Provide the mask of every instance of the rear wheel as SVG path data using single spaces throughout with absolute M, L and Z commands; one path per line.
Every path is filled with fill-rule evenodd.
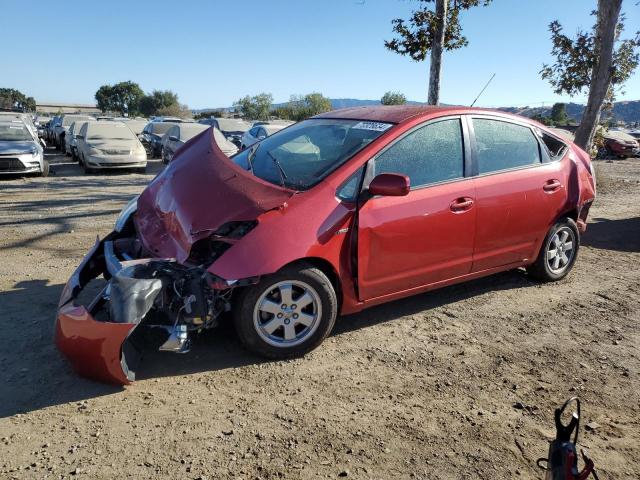
M 571 218 L 564 218 L 559 221 L 551 228 L 546 237 L 535 263 L 528 267 L 527 271 L 533 278 L 544 282 L 560 280 L 566 276 L 572 268 L 576 260 L 580 244 L 580 238 L 576 223 Z
M 270 358 L 290 358 L 303 355 L 317 347 L 327 336 L 334 326 L 338 310 L 336 293 L 330 281 L 322 271 L 309 265 L 291 266 L 265 278 L 255 285 L 245 288 L 237 299 L 234 318 L 234 324 L 240 340 L 247 349 L 262 356 Z

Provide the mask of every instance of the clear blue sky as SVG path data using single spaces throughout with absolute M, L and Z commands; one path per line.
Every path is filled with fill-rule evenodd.
M 426 101 L 428 63 L 417 63 L 384 49 L 383 40 L 392 38 L 390 19 L 408 16 L 418 3 L 410 0 L 202 0 L 165 1 L 129 0 L 79 1 L 3 0 L 1 9 L 3 46 L 0 58 L 0 87 L 16 88 L 40 101 L 92 103 L 95 91 L 101 84 L 129 80 L 137 81 L 144 90 L 171 89 L 192 108 L 228 106 L 243 95 L 271 92 L 276 102 L 287 101 L 290 95 L 318 91 L 332 98 L 379 99 L 386 90 L 401 90 L 410 100 Z M 493 72 L 498 74 L 479 102 L 482 106 L 532 105 L 560 100 L 538 73 L 543 63 L 551 61 L 548 23 L 557 18 L 571 34 L 579 27 L 590 28 L 594 21 L 589 12 L 596 7 L 596 0 L 495 0 L 491 6 L 465 12 L 461 21 L 470 46 L 461 50 L 446 53 L 443 65 L 441 100 L 446 103 L 469 104 Z M 640 27 L 640 8 L 635 0 L 624 0 L 623 9 L 627 14 L 627 34 Z M 640 72 L 636 72 L 619 99 L 640 100 Z

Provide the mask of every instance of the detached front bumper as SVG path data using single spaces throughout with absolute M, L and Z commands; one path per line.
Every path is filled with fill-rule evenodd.
M 63 291 L 59 302 L 55 330 L 55 340 L 59 349 L 69 360 L 76 371 L 83 376 L 108 383 L 121 384 L 128 384 L 135 379 L 135 374 L 129 370 L 127 358 L 135 354 L 132 348 L 126 348 L 125 343 L 136 326 L 136 323 L 118 323 L 98 321 L 93 317 L 91 312 L 96 306 L 100 296 L 87 306 L 79 305 L 76 301 L 79 294 L 88 282 L 106 271 L 106 265 L 104 253 L 104 241 L 97 241 L 70 278 Z

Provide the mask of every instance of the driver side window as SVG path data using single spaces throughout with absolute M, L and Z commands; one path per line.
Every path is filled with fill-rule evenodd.
M 464 161 L 462 133 L 460 120 L 456 118 L 434 122 L 415 130 L 399 140 L 375 159 L 375 175 L 383 173 L 396 173 L 405 175 L 409 177 L 412 189 L 418 187 L 464 177 Z

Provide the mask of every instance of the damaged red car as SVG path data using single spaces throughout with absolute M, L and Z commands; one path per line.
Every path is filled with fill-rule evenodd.
M 240 340 L 249 350 L 270 358 L 287 358 L 302 355 L 318 346 L 331 331 L 338 315 L 357 312 L 370 306 L 506 270 L 525 267 L 530 276 L 543 282 L 563 278 L 573 267 L 596 188 L 590 158 L 584 151 L 534 121 L 500 112 L 459 107 L 376 106 L 333 111 L 290 126 L 228 159 L 219 149 L 209 129 L 179 149 L 174 160 L 118 217 L 114 231 L 96 243 L 72 276 L 60 297 L 55 342 L 81 375 L 122 385 L 133 381 L 141 353 L 150 347 L 184 354 L 195 334 L 232 320 Z M 80 300 L 89 282 L 101 275 L 107 282 L 92 300 Z

